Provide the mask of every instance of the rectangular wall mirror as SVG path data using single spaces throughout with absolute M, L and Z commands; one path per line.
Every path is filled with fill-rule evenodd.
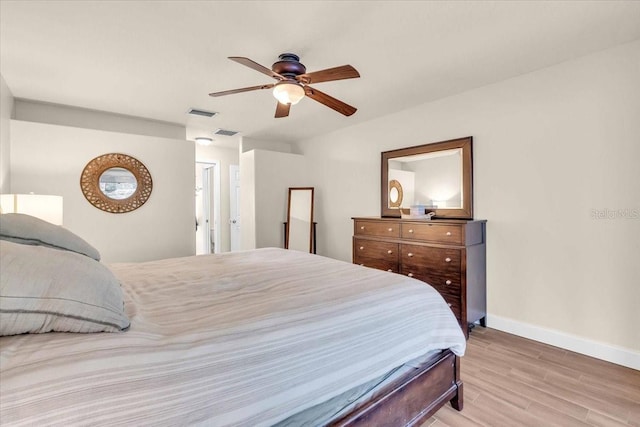
M 313 218 L 314 210 L 314 187 L 293 187 L 289 188 L 288 203 L 288 211 L 285 236 L 285 248 L 295 250 L 306 252 L 313 252 L 313 232 L 314 222 Z
M 435 212 L 435 218 L 454 218 L 473 219 L 472 174 L 472 137 L 458 139 L 383 152 L 381 168 L 381 216 L 386 217 L 401 217 L 401 209 L 409 209 L 413 205 L 424 205 L 429 212 Z

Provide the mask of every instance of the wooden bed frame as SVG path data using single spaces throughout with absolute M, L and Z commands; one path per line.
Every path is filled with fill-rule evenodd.
M 461 411 L 463 407 L 463 384 L 460 378 L 460 358 L 454 355 L 450 350 L 446 350 L 424 366 L 399 378 L 382 389 L 379 395 L 361 407 L 355 409 L 338 420 L 331 423 L 330 427 L 399 426 L 418 426 L 449 401 L 456 410 Z

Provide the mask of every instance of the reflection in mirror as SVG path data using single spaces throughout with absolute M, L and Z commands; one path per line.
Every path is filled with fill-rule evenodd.
M 295 250 L 306 252 L 312 252 L 313 212 L 313 203 L 314 187 L 305 187 L 303 188 L 289 188 L 288 214 L 286 226 L 286 235 L 285 248 Z
M 394 158 L 388 162 L 388 177 L 390 181 L 390 191 L 389 208 L 409 208 L 413 205 L 423 205 L 428 208 L 462 208 L 462 202 L 463 196 L 461 183 L 462 176 L 461 148 L 456 149 Z M 404 194 L 403 200 L 399 203 L 391 197 L 391 193 L 394 188 L 391 183 L 398 182 L 403 190 Z
M 397 208 L 401 207 L 404 199 L 403 188 L 400 182 L 394 178 L 389 181 L 389 206 L 392 208 Z
M 391 187 L 390 192 L 390 206 L 394 207 L 393 206 L 395 205 L 398 206 L 399 194 L 398 189 L 395 187 Z
M 114 167 L 106 170 L 100 175 L 99 182 L 100 191 L 107 197 L 111 199 L 118 200 L 126 199 L 134 194 L 137 188 L 137 181 L 132 172 L 124 168 Z
M 473 218 L 472 147 L 472 136 L 457 139 L 388 151 L 382 153 L 381 174 L 381 216 L 386 217 L 401 217 L 401 212 L 410 212 L 411 205 L 435 214 L 435 218 L 454 218 L 469 219 Z M 393 188 L 399 188 L 399 198 Z

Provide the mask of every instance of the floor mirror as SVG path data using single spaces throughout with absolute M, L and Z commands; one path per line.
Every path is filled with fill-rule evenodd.
M 314 212 L 314 187 L 290 187 L 288 195 L 288 206 L 287 221 L 285 225 L 285 248 L 288 249 L 313 253 L 314 239 L 314 222 L 313 218 Z

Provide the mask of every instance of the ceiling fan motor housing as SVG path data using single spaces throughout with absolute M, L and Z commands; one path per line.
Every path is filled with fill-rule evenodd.
M 311 83 L 319 83 L 361 77 L 356 69 L 349 65 L 345 65 L 307 73 L 305 66 L 300 63 L 298 55 L 291 53 L 282 53 L 270 69 L 246 57 L 228 57 L 233 61 L 273 78 L 277 83 L 266 84 L 219 92 L 210 93 L 209 95 L 214 97 L 264 89 L 273 89 L 273 95 L 278 101 L 275 118 L 288 117 L 291 106 L 303 98 L 307 97 L 336 111 L 346 116 L 352 116 L 358 109 L 307 85 Z
M 291 53 L 284 53 L 279 56 L 279 61 L 274 63 L 272 66 L 272 71 L 286 77 L 290 77 L 291 78 L 306 73 L 306 67 L 299 62 L 299 56 Z

